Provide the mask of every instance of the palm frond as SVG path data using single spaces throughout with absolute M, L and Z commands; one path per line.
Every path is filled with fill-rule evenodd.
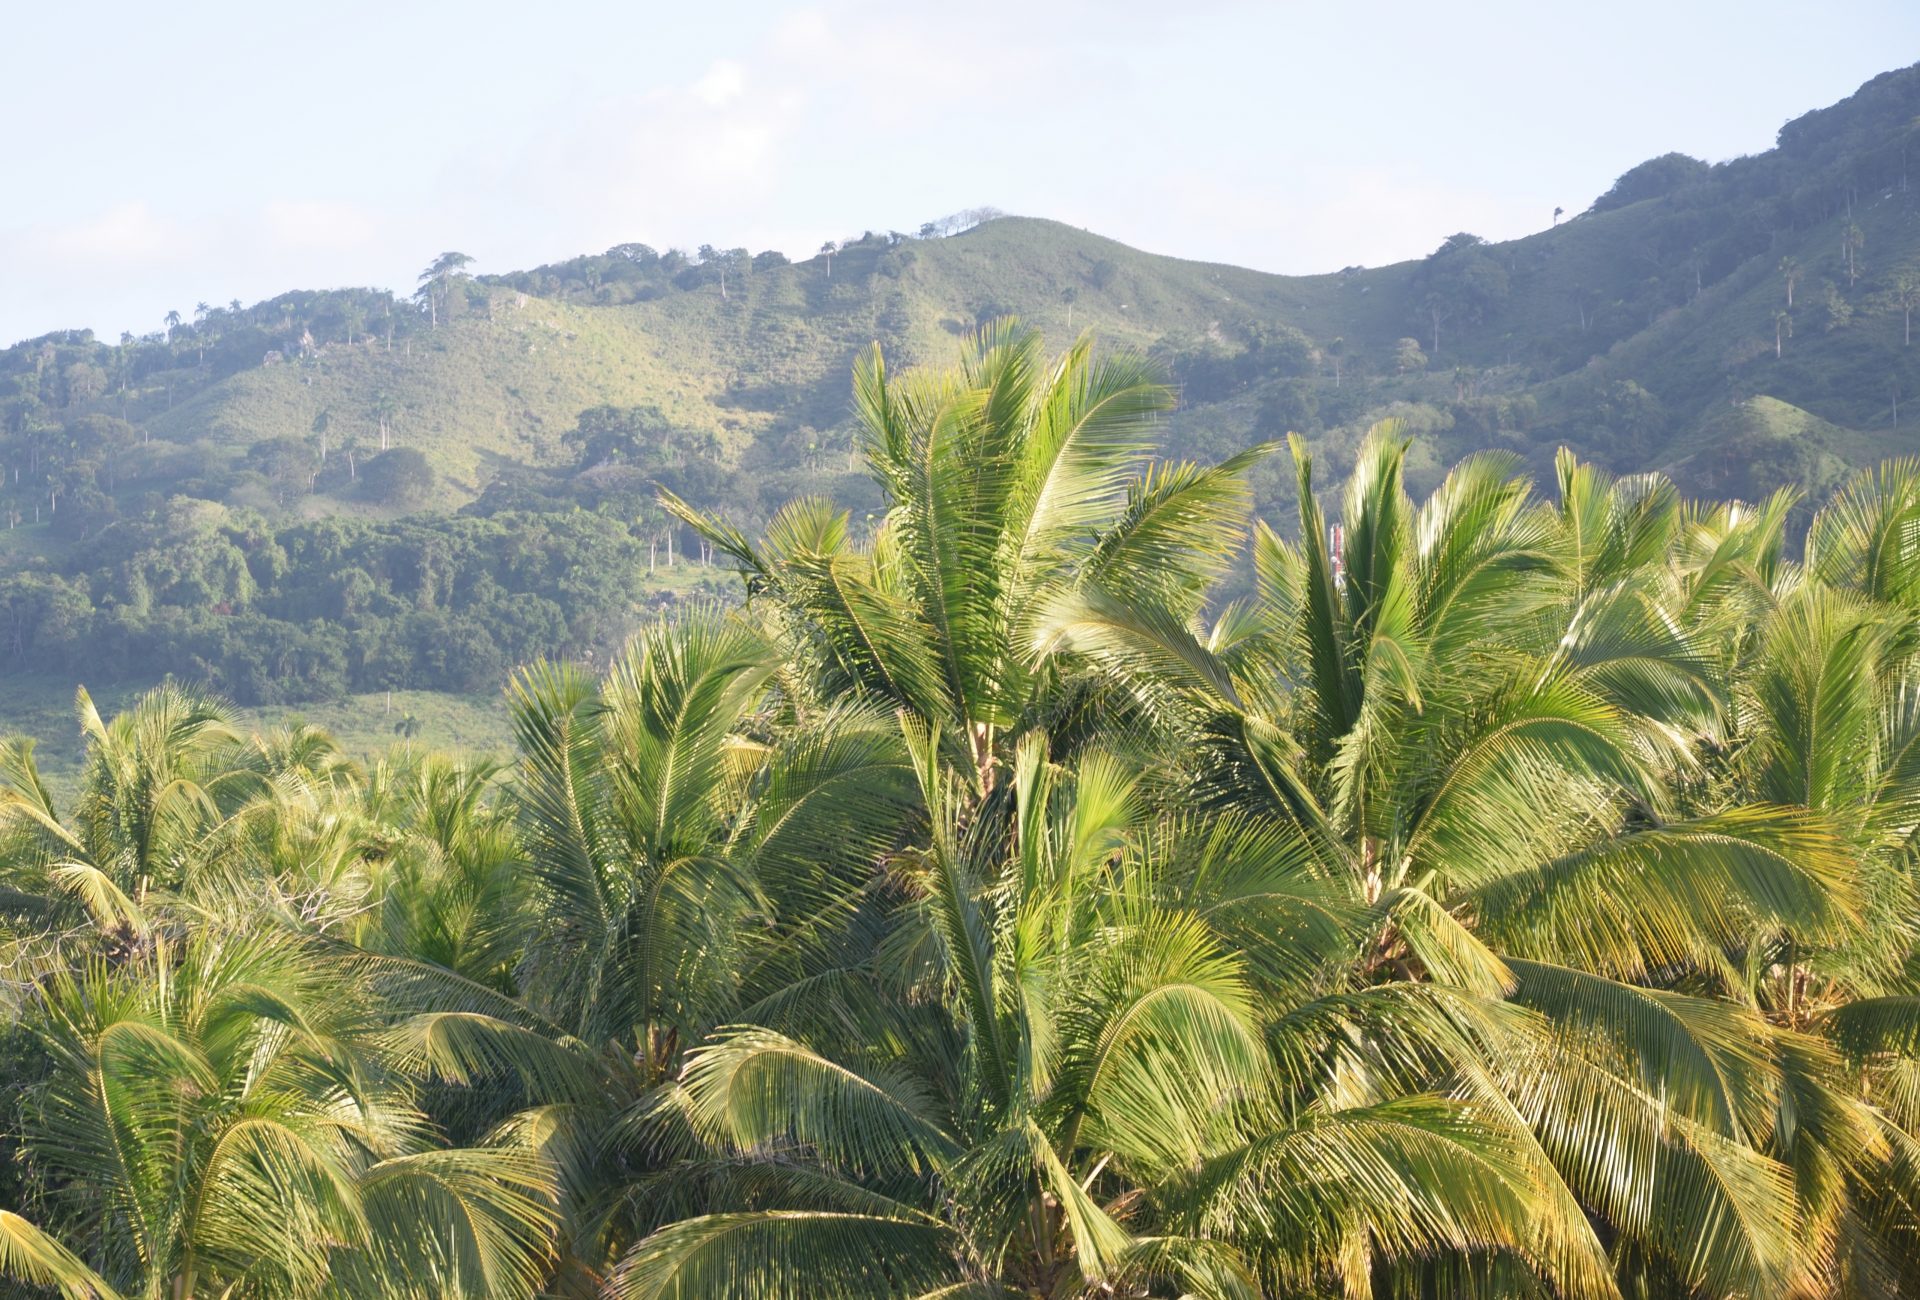
M 949 1230 L 931 1219 L 836 1212 L 774 1210 L 709 1215 L 675 1222 L 644 1239 L 621 1260 L 605 1288 L 610 1300 L 848 1300 L 882 1300 L 937 1291 L 960 1281 Z
M 119 1300 L 119 1293 L 62 1244 L 14 1212 L 0 1210 L 0 1275 L 26 1285 L 57 1290 L 64 1300 Z
M 773 1150 L 793 1142 L 816 1151 L 829 1167 L 859 1175 L 903 1171 L 923 1173 L 953 1159 L 959 1149 L 937 1113 L 935 1099 L 911 1077 L 885 1068 L 857 1071 L 823 1057 L 797 1041 L 761 1028 L 743 1027 L 725 1030 L 692 1054 L 684 1082 L 692 1121 L 708 1141 L 745 1151 Z

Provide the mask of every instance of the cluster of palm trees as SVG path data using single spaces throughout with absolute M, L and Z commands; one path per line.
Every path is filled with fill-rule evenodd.
M 1913 842 L 1920 819 L 1920 464 L 1863 475 L 1789 545 L 1790 499 L 1698 506 L 1656 476 L 1615 479 L 1565 456 L 1542 494 L 1502 455 L 1468 458 L 1421 504 L 1409 500 L 1396 430 L 1375 429 L 1344 487 L 1337 555 L 1300 445 L 1296 540 L 1247 524 L 1255 449 L 1215 467 L 1152 462 L 1148 439 L 1169 395 L 1140 363 L 1078 345 L 1057 358 L 1010 324 L 988 328 L 955 371 L 889 376 L 876 353 L 856 370 L 855 403 L 890 509 L 864 543 L 830 502 L 795 501 L 755 540 L 669 500 L 745 577 L 744 604 L 675 615 L 642 633 L 600 681 L 561 664 L 524 669 L 509 692 L 519 759 L 508 771 L 405 748 L 367 771 L 311 729 L 245 738 L 219 704 L 168 686 L 107 724 L 81 698 L 90 751 L 77 803 L 61 810 L 23 745 L 6 752 L 1 856 L 17 1205 L 0 1214 L 0 1272 L 78 1297 L 727 1297 L 1902 1296 L 1920 1273 L 1920 975 Z M 1209 599 L 1232 565 L 1256 575 L 1245 601 Z

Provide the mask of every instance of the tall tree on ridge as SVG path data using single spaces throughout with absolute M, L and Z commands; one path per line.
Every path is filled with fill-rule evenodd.
M 452 282 L 465 275 L 465 268 L 476 259 L 464 253 L 449 251 L 438 256 L 418 277 L 429 309 L 431 326 L 436 329 L 439 310 L 446 302 Z

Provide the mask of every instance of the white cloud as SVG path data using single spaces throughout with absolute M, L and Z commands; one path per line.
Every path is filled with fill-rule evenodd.
M 742 96 L 746 89 L 746 71 L 742 65 L 732 60 L 718 60 L 712 64 L 706 73 L 691 88 L 694 98 L 714 109 L 724 107 Z

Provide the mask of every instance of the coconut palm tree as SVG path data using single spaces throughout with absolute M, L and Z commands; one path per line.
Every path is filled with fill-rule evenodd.
M 890 378 L 877 348 L 855 370 L 855 402 L 873 472 L 888 497 L 889 510 L 870 547 L 849 541 L 846 513 L 818 499 L 795 502 L 771 521 L 763 546 L 663 493 L 666 504 L 745 570 L 750 600 L 764 602 L 786 656 L 804 665 L 823 695 L 849 694 L 916 715 L 971 765 L 978 794 L 990 791 L 1022 734 L 1065 701 L 1032 642 L 1042 614 L 1062 593 L 1094 585 L 1124 597 L 1148 593 L 1177 611 L 1195 608 L 1230 559 L 1250 500 L 1244 474 L 1266 449 L 1257 447 L 1217 467 L 1149 466 L 1151 425 L 1172 399 L 1140 357 L 1096 356 L 1089 338 L 1049 361 L 1037 333 L 1005 320 L 984 328 L 955 371 Z
M 467 277 L 466 269 L 475 259 L 469 255 L 451 250 L 439 255 L 418 277 L 421 286 L 415 297 L 423 298 L 430 309 L 430 324 L 436 329 L 439 306 L 446 301 L 453 281 Z
M 412 1058 L 452 1083 L 485 1085 L 509 1077 L 535 1107 L 514 1122 L 539 1138 L 566 1168 L 574 1258 L 589 1270 L 628 1239 L 627 1183 L 653 1161 L 614 1142 L 623 1111 L 641 1106 L 677 1076 L 691 1047 L 733 1014 L 816 981 L 830 986 L 872 908 L 873 868 L 909 814 L 911 779 L 897 724 L 856 706 L 835 706 L 801 718 L 775 684 L 781 667 L 754 626 L 720 610 L 699 610 L 646 628 L 599 685 L 569 667 L 535 666 L 516 679 L 512 705 L 521 754 L 516 791 L 525 901 L 511 990 L 443 979 L 441 966 L 381 967 L 416 999 L 435 1003 L 400 1028 Z
M 779 511 L 759 542 L 668 499 L 745 577 L 745 608 L 687 608 L 644 629 L 599 680 L 558 664 L 523 669 L 509 692 L 519 759 L 508 771 L 402 746 L 363 769 L 312 727 L 246 737 L 218 701 L 168 685 L 109 722 L 80 697 L 89 750 L 72 814 L 63 818 L 25 743 L 0 748 L 0 899 L 18 1100 L 20 1212 L 0 1213 L 0 1274 L 68 1297 L 795 1296 L 1899 1296 L 1920 1271 L 1920 895 L 1920 465 L 1896 461 L 1853 482 L 1815 515 L 1799 560 L 1788 534 L 1796 499 L 1690 504 L 1658 475 L 1615 479 L 1562 453 L 1544 496 L 1502 455 L 1467 458 L 1417 505 L 1394 427 L 1368 435 L 1333 516 L 1296 442 L 1294 536 L 1246 526 L 1254 449 L 1216 468 L 1152 463 L 1147 444 L 1168 396 L 1141 363 L 1078 345 L 1057 359 L 1006 323 L 986 330 L 952 373 L 890 376 L 875 353 L 856 376 L 857 409 L 887 510 L 857 543 L 841 510 L 808 500 Z M 1237 555 L 1250 557 L 1247 599 L 1209 602 Z
M 1914 979 L 1920 918 L 1912 883 L 1914 836 L 1920 824 L 1920 550 L 1920 464 L 1897 460 L 1855 477 L 1815 518 L 1807 534 L 1804 567 L 1781 563 L 1757 569 L 1745 579 L 1748 634 L 1734 640 L 1735 705 L 1719 779 L 1705 789 L 1720 798 L 1790 801 L 1818 809 L 1841 831 L 1863 880 L 1860 927 L 1836 941 L 1819 943 L 1771 932 L 1754 935 L 1740 970 L 1739 995 L 1778 1026 L 1823 1039 L 1821 1065 L 1843 1062 L 1845 1091 L 1868 1116 L 1852 1159 L 1810 1169 L 1804 1155 L 1794 1163 L 1819 1235 L 1836 1243 L 1823 1281 L 1837 1293 L 1870 1294 L 1920 1267 L 1909 1215 L 1919 1115 L 1906 1082 L 1920 1066 L 1920 988 Z
M 254 776 L 235 767 L 239 739 L 228 707 L 203 692 L 169 683 L 149 692 L 110 722 L 103 720 L 84 689 L 76 695 L 79 718 L 88 746 L 79 795 L 70 822 L 63 820 L 27 745 L 8 746 L 0 769 L 0 833 L 7 847 L 0 863 L 16 896 L 80 899 L 100 921 L 137 912 L 150 892 L 181 888 L 200 860 L 195 846 L 254 787 Z
M 1362 910 L 1347 906 L 1290 838 L 1253 825 L 1154 816 L 1145 774 L 1111 755 L 1087 754 L 1075 769 L 1049 763 L 1045 736 L 1029 733 L 994 818 L 965 823 L 971 775 L 943 763 L 940 744 L 907 724 L 928 817 L 920 838 L 893 861 L 910 899 L 864 974 L 837 998 L 781 1001 L 759 1022 L 727 1028 L 692 1056 L 663 1129 L 690 1129 L 699 1146 L 655 1177 L 655 1196 L 699 1186 L 706 1211 L 664 1223 L 623 1258 L 606 1291 L 618 1300 L 660 1297 L 1162 1294 L 1244 1297 L 1310 1288 L 1332 1276 L 1360 1288 L 1379 1267 L 1426 1269 L 1437 1254 L 1461 1261 L 1462 1278 L 1483 1255 L 1589 1295 L 1605 1283 L 1606 1256 L 1517 1114 L 1488 1098 L 1420 1086 L 1415 1057 L 1387 1043 L 1358 1075 L 1315 1071 L 1339 1022 L 1361 1019 L 1336 998 L 1300 1000 L 1317 960 L 1360 943 Z M 1276 919 L 1289 933 L 1242 944 Z
M 1372 434 L 1345 492 L 1342 549 L 1331 551 L 1304 451 L 1296 445 L 1301 523 L 1297 545 L 1263 533 L 1257 552 L 1261 593 L 1255 613 L 1198 635 L 1176 621 L 1090 597 L 1056 612 L 1054 641 L 1121 674 L 1154 709 L 1179 715 L 1197 800 L 1289 828 L 1373 922 L 1344 979 L 1355 997 L 1474 998 L 1483 1012 L 1514 1007 L 1471 1053 L 1448 1046 L 1446 1071 L 1477 1079 L 1527 1123 L 1570 1194 L 1603 1224 L 1620 1285 L 1782 1295 L 1821 1276 L 1846 1236 L 1843 1184 L 1867 1171 L 1874 1124 L 1807 1035 L 1770 1021 L 1744 997 L 1739 972 L 1758 934 L 1798 946 L 1838 943 L 1859 930 L 1868 883 L 1831 813 L 1803 793 L 1775 787 L 1733 802 L 1681 798 L 1725 741 L 1731 701 L 1706 637 L 1686 619 L 1728 607 L 1726 574 L 1757 574 L 1778 557 L 1736 511 L 1694 525 L 1658 480 L 1610 482 L 1563 456 L 1559 506 L 1536 503 L 1502 457 L 1470 458 L 1416 511 L 1401 488 L 1404 443 L 1387 427 Z M 1683 582 L 1668 566 L 1669 552 L 1702 545 L 1718 525 L 1718 545 Z
M 384 1037 L 385 1012 L 352 969 L 281 929 L 236 929 L 208 920 L 180 939 L 161 929 L 129 962 L 92 961 L 44 981 L 40 1007 L 28 1022 L 50 1059 L 48 1075 L 25 1105 L 25 1145 L 42 1185 L 48 1232 L 11 1213 L 0 1219 L 0 1266 L 20 1280 L 56 1285 L 66 1297 L 397 1296 L 431 1293 L 475 1296 L 530 1295 L 548 1266 L 553 1217 L 549 1173 L 536 1154 L 510 1148 L 436 1150 Z

